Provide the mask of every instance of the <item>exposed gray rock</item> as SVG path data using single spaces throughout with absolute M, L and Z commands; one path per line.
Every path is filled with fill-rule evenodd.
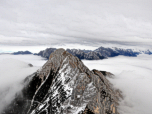
M 31 64 L 27 64 L 31 67 L 33 67 L 33 65 Z
M 38 55 L 43 57 L 49 59 L 50 54 L 54 52 L 56 49 L 57 48 L 48 48 L 44 50 L 39 52 L 38 54 L 34 54 L 34 55 Z
M 63 49 L 59 49 L 50 54 L 49 60 L 44 64 L 42 68 L 33 75 L 25 79 L 25 83 L 26 81 L 25 87 L 22 92 L 22 94 L 17 95 L 15 100 L 6 109 L 3 114 L 35 114 L 90 114 L 88 113 L 97 114 L 118 114 L 117 106 L 119 105 L 118 101 L 121 96 L 120 91 L 114 89 L 110 83 L 105 77 L 113 74 L 103 71 L 99 71 L 95 70 L 91 71 L 83 64 L 81 60 L 69 53 Z

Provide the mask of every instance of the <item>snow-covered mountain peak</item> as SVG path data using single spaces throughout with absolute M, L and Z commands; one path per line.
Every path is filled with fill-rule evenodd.
M 29 78 L 28 76 L 25 81 L 26 83 L 25 88 L 22 90 L 22 94 L 17 95 L 15 100 L 13 102 L 9 107 L 9 108 L 4 111 L 5 114 L 9 114 L 11 111 L 15 114 L 26 114 L 24 113 L 31 114 L 73 114 L 104 114 L 108 113 L 109 114 L 113 113 L 114 114 L 118 114 L 117 106 L 119 106 L 118 101 L 121 95 L 119 91 L 114 89 L 106 77 L 112 75 L 111 73 L 94 70 L 90 71 L 83 63 L 81 60 L 63 49 L 59 49 L 50 54 L 49 60 L 43 65 L 41 70 Z M 93 55 L 98 53 L 95 52 L 90 52 Z

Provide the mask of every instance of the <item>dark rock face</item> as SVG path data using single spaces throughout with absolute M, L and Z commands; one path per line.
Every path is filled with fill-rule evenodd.
M 17 51 L 19 52 L 14 52 L 13 55 L 26 54 L 33 54 L 29 51 Z
M 92 51 L 87 50 L 89 51 L 85 50 L 81 51 L 83 50 L 72 49 L 67 49 L 66 51 L 70 53 L 75 56 L 76 56 L 80 59 L 93 60 L 97 60 L 106 58 L 99 53 Z
M 95 60 L 104 59 L 107 58 L 102 55 L 100 55 L 102 54 L 97 52 L 91 51 L 93 52 L 88 52 L 86 55 L 86 60 Z
M 27 64 L 31 67 L 33 67 L 33 65 L 31 64 Z
M 46 58 L 49 59 L 50 54 L 54 52 L 56 49 L 57 48 L 48 48 L 43 51 L 41 51 L 37 54 L 34 55 L 38 55 Z
M 85 59 L 86 53 L 84 51 L 76 49 L 67 49 L 66 51 L 70 53 L 75 56 L 76 56 L 80 59 Z
M 24 85 L 24 86 L 23 90 L 19 93 L 17 93 L 15 98 L 10 105 L 6 107 L 2 113 L 3 114 L 27 114 L 28 109 L 29 110 L 32 99 L 36 91 L 38 86 L 40 86 L 41 82 L 41 80 L 37 78 L 35 77 L 37 77 L 37 73 L 34 73 L 34 74 L 26 78 L 23 83 Z
M 116 52 L 113 50 L 109 48 L 99 47 L 101 48 L 96 49 L 95 52 L 97 52 L 104 56 L 105 57 L 112 57 L 120 55 L 118 54 L 120 53 Z
M 15 100 L 4 110 L 2 114 L 119 114 L 117 110 L 118 101 L 121 96 L 120 91 L 114 89 L 110 83 L 106 78 L 106 76 L 111 76 L 113 75 L 105 71 L 99 71 L 95 70 L 91 71 L 81 62 L 81 60 L 69 53 L 63 49 L 59 49 L 50 54 L 49 60 L 45 63 L 41 69 L 31 76 L 26 78 L 24 84 L 25 86 L 21 93 L 16 95 Z
M 133 50 L 129 49 L 125 49 L 115 48 L 116 52 L 120 53 L 119 54 L 119 55 L 130 56 L 136 57 L 136 56 L 140 54 L 140 52 L 134 52 Z

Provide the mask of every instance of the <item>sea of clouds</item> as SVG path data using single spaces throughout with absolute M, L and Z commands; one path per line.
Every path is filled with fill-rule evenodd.
M 152 89 L 152 55 L 146 55 L 142 54 L 144 55 L 140 55 L 137 57 L 128 57 L 120 56 L 112 58 L 101 60 L 93 61 L 83 60 L 84 64 L 91 70 L 92 69 L 96 69 L 106 71 L 108 71 L 114 74 L 115 76 L 113 79 L 109 78 L 110 82 L 115 86 L 113 87 L 120 89 L 123 93 L 124 99 L 120 101 L 120 103 L 119 110 L 120 114 L 152 114 Z
M 142 54 L 137 57 L 130 57 L 120 56 L 112 58 L 110 58 L 102 60 L 93 60 L 91 61 L 87 60 L 83 60 L 84 63 L 90 70 L 95 69 L 106 71 L 108 71 L 114 74 L 116 76 L 112 79 L 108 78 L 110 81 L 114 86 L 114 87 L 120 89 L 123 93 L 124 99 L 120 101 L 119 112 L 122 114 L 151 114 L 152 110 L 151 105 L 152 107 L 152 98 L 151 100 L 152 92 L 152 75 L 151 77 L 152 71 L 152 55 L 146 55 Z M 22 89 L 22 81 L 29 75 L 30 75 L 39 69 L 46 61 L 47 60 L 43 58 L 38 56 L 32 55 L 14 55 L 6 54 L 4 55 L 0 55 L 0 107 L 0 111 L 12 101 L 16 93 Z M 29 63 L 33 64 L 33 67 L 29 67 Z
M 23 85 L 22 83 L 25 78 L 30 75 L 37 71 L 46 61 L 45 59 L 38 56 L 30 55 L 14 55 L 6 54 L 4 55 L 0 55 L 0 113 L 14 98 L 16 93 L 20 91 L 23 87 Z M 31 63 L 34 66 L 32 67 L 31 67 L 27 64 Z

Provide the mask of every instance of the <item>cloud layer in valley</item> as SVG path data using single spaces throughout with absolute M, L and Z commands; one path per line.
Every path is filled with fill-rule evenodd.
M 93 61 L 83 60 L 84 64 L 90 68 L 91 69 L 96 69 L 106 71 L 108 71 L 114 74 L 115 76 L 113 79 L 109 78 L 110 82 L 112 82 L 114 86 L 115 87 L 119 89 L 123 92 L 124 98 L 125 99 L 120 102 L 119 110 L 121 114 L 151 114 L 152 110 L 152 98 L 151 100 L 152 92 L 152 75 L 151 77 L 152 71 L 152 55 L 140 55 L 137 57 L 128 57 L 120 56 L 113 58 L 106 59 L 97 61 Z
M 0 3 L 0 45 L 49 45 L 56 44 L 73 43 L 95 45 L 108 43 L 113 44 L 139 46 L 144 46 L 151 47 L 152 41 L 152 14 L 151 16 L 152 6 L 151 8 L 152 1 L 150 0 L 105 0 L 82 0 L 48 0 L 14 0 L 1 0 Z
M 22 83 L 25 78 L 30 75 L 37 71 L 46 61 L 42 58 L 38 56 L 30 55 L 16 55 L 18 56 L 12 55 L 0 55 L 0 113 L 14 98 L 16 93 L 20 91 L 23 87 L 23 85 Z M 30 67 L 28 64 L 30 63 L 34 65 L 34 67 Z
M 113 79 L 109 78 L 110 82 L 113 83 L 114 87 L 119 89 L 123 92 L 124 98 L 120 103 L 119 110 L 121 113 L 126 114 L 151 114 L 152 110 L 151 108 L 152 104 L 151 95 L 152 97 L 152 89 L 151 91 L 152 83 L 151 85 L 152 77 L 151 78 L 152 70 L 152 61 L 151 59 L 152 55 L 145 55 L 143 54 L 136 57 L 128 57 L 120 56 L 113 58 L 106 59 L 102 60 L 94 61 L 83 60 L 84 63 L 90 70 L 95 69 L 106 71 L 108 71 L 114 74 L 115 76 Z M 38 56 L 30 55 L 12 55 L 6 54 L 8 55 L 0 55 L 0 81 L 1 85 L 0 88 L 0 92 L 4 94 L 0 94 L 0 110 L 9 103 L 14 97 L 15 93 L 21 90 L 22 86 L 21 82 L 29 75 L 30 75 L 43 65 L 46 61 L 45 59 Z M 28 64 L 31 63 L 35 66 L 33 67 L 29 67 Z

